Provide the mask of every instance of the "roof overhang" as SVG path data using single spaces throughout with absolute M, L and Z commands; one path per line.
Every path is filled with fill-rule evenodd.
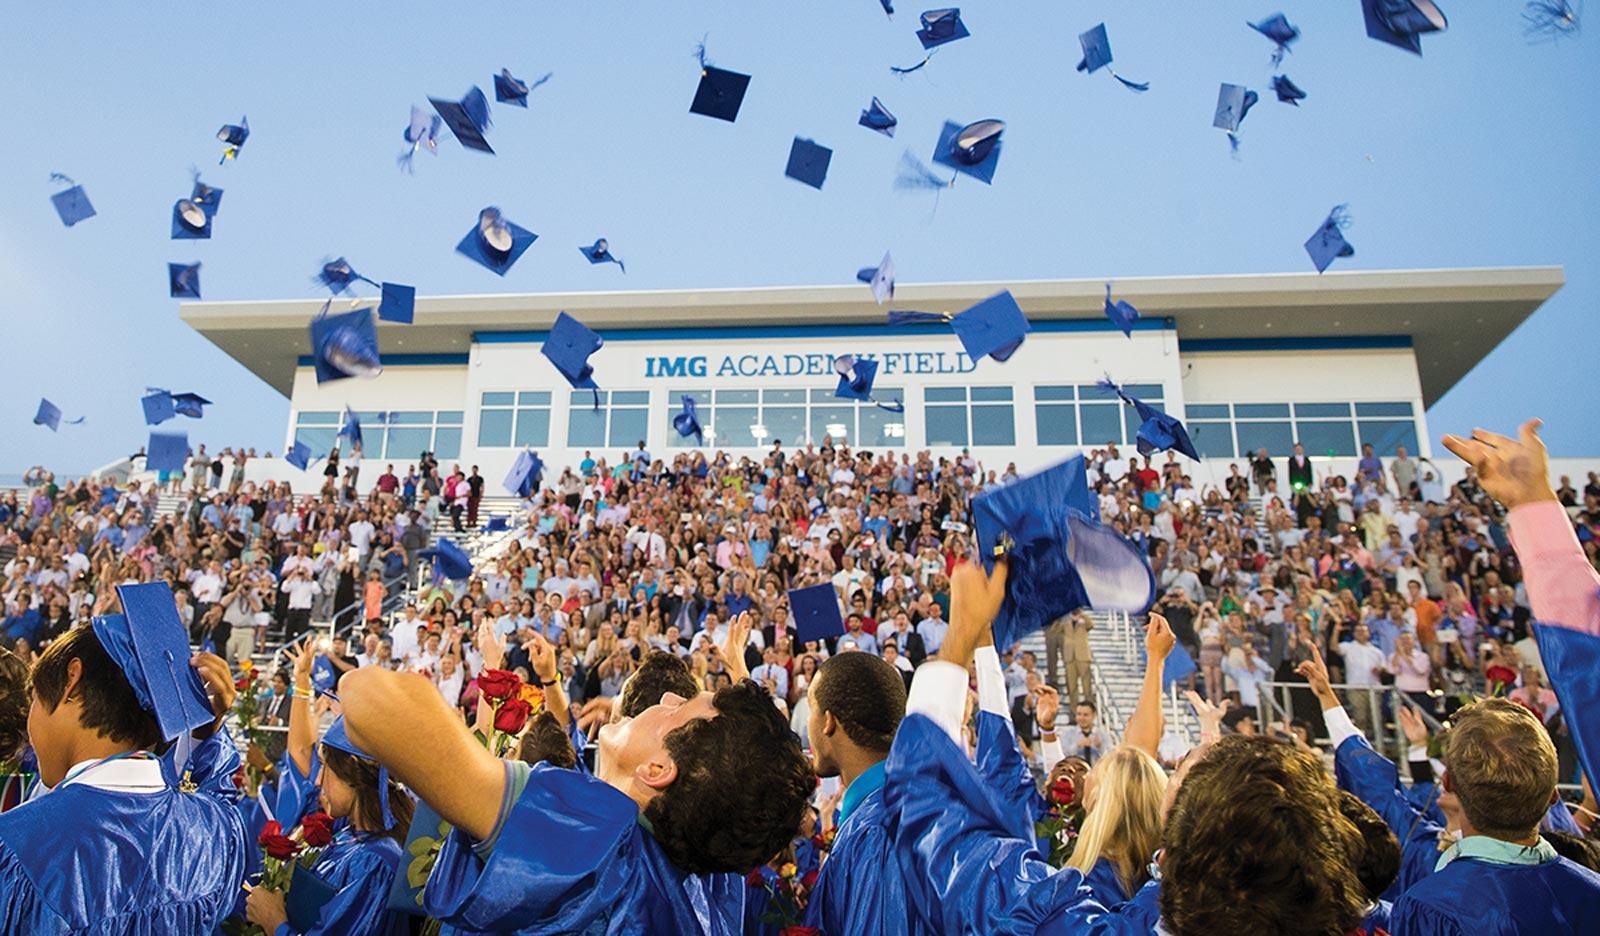
M 1169 319 L 1182 340 L 1206 344 L 1274 339 L 1291 348 L 1296 339 L 1408 338 L 1414 349 L 1426 406 L 1434 403 L 1564 284 L 1562 267 L 1526 267 L 1129 278 L 1115 281 L 1116 297 L 1133 303 L 1145 319 Z M 596 330 L 673 327 L 688 330 L 736 326 L 867 324 L 884 321 L 884 312 L 863 285 L 419 297 L 413 325 L 379 324 L 382 354 L 457 355 L 469 352 L 475 332 L 545 330 L 565 310 Z M 323 303 L 311 300 L 182 303 L 180 318 L 277 390 L 290 396 L 298 357 L 310 353 L 307 323 Z M 956 312 L 1002 289 L 1010 289 L 1031 320 L 1101 319 L 1105 294 L 1104 279 L 924 284 L 896 284 L 895 307 Z

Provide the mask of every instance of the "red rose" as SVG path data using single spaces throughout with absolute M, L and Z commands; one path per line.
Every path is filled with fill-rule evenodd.
M 478 677 L 477 681 L 480 693 L 492 702 L 508 699 L 519 694 L 522 686 L 522 679 L 513 672 L 486 668 Z
M 765 887 L 764 879 L 759 868 L 751 871 L 746 877 L 745 881 L 748 887 L 755 888 Z
M 503 702 L 495 711 L 494 726 L 496 730 L 510 734 L 515 734 L 521 731 L 531 715 L 532 707 L 528 702 L 520 698 L 512 698 Z
M 270 820 L 265 823 L 261 832 L 258 838 L 258 844 L 264 844 L 268 838 L 282 836 L 282 828 L 280 823 L 276 820 Z
M 818 876 L 818 871 L 814 869 L 805 873 L 801 880 L 802 886 L 808 891 L 814 889 Z
M 248 675 L 244 676 L 241 676 L 235 683 L 236 690 L 241 692 L 249 688 L 252 681 Z
M 301 821 L 302 838 L 305 844 L 310 847 L 323 848 L 330 844 L 333 836 L 333 818 L 325 812 L 320 811 L 307 814 Z
M 1075 788 L 1070 778 L 1062 777 L 1051 784 L 1049 791 L 1051 800 L 1060 806 L 1071 805 L 1075 800 Z
M 300 844 L 282 833 L 282 827 L 275 819 L 267 822 L 258 838 L 258 843 L 267 856 L 280 860 L 289 860 L 294 858 L 302 848 Z

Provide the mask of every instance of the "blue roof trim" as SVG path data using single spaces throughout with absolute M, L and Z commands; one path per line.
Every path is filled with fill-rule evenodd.
M 1285 351 L 1328 350 L 1408 349 L 1413 347 L 1411 336 L 1348 336 L 1208 339 L 1179 338 L 1179 353 Z
M 467 353 L 426 353 L 400 354 L 386 353 L 381 356 L 382 363 L 385 368 L 393 367 L 453 365 L 467 365 L 471 356 Z M 314 358 L 308 355 L 299 355 L 297 359 L 297 366 L 302 367 L 314 366 Z
M 888 338 L 906 335 L 953 335 L 948 325 L 938 323 L 891 326 L 885 323 L 860 324 L 657 328 L 621 329 L 597 329 L 600 335 L 608 341 L 712 340 L 721 339 L 869 337 Z M 1117 331 L 1117 325 L 1102 319 L 1034 321 L 1030 323 L 1032 332 L 1045 333 L 1098 332 Z M 480 344 L 521 343 L 542 343 L 548 335 L 548 330 L 523 331 L 478 331 L 473 333 L 473 342 Z M 1133 322 L 1133 330 L 1154 331 L 1173 327 L 1170 319 L 1153 317 Z

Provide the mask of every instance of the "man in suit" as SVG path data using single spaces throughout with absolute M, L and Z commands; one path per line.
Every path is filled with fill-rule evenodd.
M 1288 458 L 1288 476 L 1297 516 L 1297 526 L 1305 527 L 1306 518 L 1315 510 L 1312 497 L 1314 481 L 1312 465 L 1301 444 L 1297 442 L 1294 446 L 1293 454 Z
M 1050 685 L 1063 685 L 1065 698 L 1074 701 L 1092 699 L 1092 678 L 1090 668 L 1092 657 L 1088 635 L 1094 623 L 1086 611 L 1079 610 L 1056 620 L 1046 630 L 1047 675 Z M 1065 665 L 1065 684 L 1057 682 L 1057 665 L 1058 659 Z

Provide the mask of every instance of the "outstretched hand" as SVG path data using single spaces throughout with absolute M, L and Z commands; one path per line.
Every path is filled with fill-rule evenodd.
M 1319 650 L 1313 645 L 1312 650 L 1312 658 L 1297 665 L 1296 672 L 1307 680 L 1309 687 L 1325 710 L 1340 706 L 1340 702 L 1332 690 L 1328 670 Z
M 993 573 L 986 573 L 980 563 L 965 562 L 955 568 L 951 575 L 951 622 L 938 658 L 965 668 L 986 632 L 992 636 L 991 626 L 1005 598 L 1008 562 L 1003 558 L 996 561 Z
M 1412 747 L 1425 747 L 1427 743 L 1429 734 L 1428 729 L 1420 713 L 1409 705 L 1398 706 L 1397 717 L 1403 732 Z
M 483 660 L 484 668 L 502 670 L 505 656 L 505 647 L 497 635 L 494 623 L 486 618 L 478 625 L 475 635 L 475 641 Z
M 1446 448 L 1472 466 L 1477 472 L 1481 485 L 1489 494 L 1508 508 L 1536 501 L 1557 499 L 1549 480 L 1547 450 L 1537 433 L 1543 422 L 1536 418 L 1521 424 L 1518 440 L 1482 429 L 1474 429 L 1469 439 L 1447 434 L 1442 441 Z
M 1148 623 L 1145 636 L 1145 648 L 1148 660 L 1162 662 L 1173 648 L 1176 642 L 1176 638 L 1166 618 L 1159 613 L 1151 612 L 1148 617 Z
M 736 616 L 729 624 L 725 640 L 720 650 L 722 659 L 731 679 L 736 683 L 748 677 L 749 673 L 745 660 L 745 651 L 754 619 L 748 610 Z
M 1220 734 L 1222 720 L 1230 705 L 1229 700 L 1225 699 L 1218 705 L 1213 705 L 1193 690 L 1188 690 L 1184 695 L 1194 710 L 1200 723 L 1202 736 L 1215 736 Z
M 190 662 L 198 672 L 205 687 L 214 713 L 219 720 L 231 709 L 238 693 L 227 662 L 215 654 L 207 652 L 201 652 L 193 655 Z
M 1054 732 L 1059 708 L 1059 694 L 1053 687 L 1041 686 L 1037 691 L 1035 719 L 1042 732 Z

